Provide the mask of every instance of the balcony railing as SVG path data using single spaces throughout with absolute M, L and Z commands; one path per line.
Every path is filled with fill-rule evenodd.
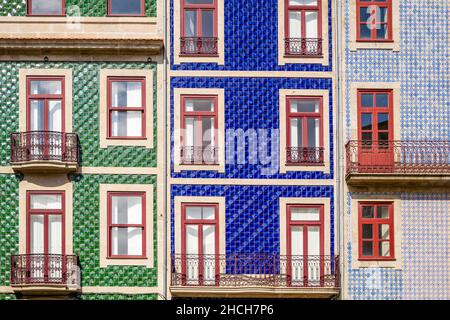
M 288 56 L 322 56 L 322 39 L 318 38 L 285 38 L 285 54 Z
M 450 174 L 450 141 L 349 141 L 346 146 L 347 170 L 347 174 L 376 174 L 380 173 L 389 174 Z
M 67 133 L 48 131 L 29 131 L 31 132 L 13 133 L 11 135 L 11 163 L 23 163 L 31 161 L 58 161 L 68 163 L 78 163 L 79 155 L 79 148 L 78 135 L 74 133 Z
M 302 288 L 316 287 L 329 288 L 336 288 L 340 287 L 339 264 L 339 256 L 288 256 L 264 254 L 228 254 L 226 255 L 173 255 L 171 266 L 171 285 L 180 287 L 187 286 L 232 287 L 245 287 Z
M 313 148 L 307 147 L 287 147 L 286 150 L 286 159 L 288 164 L 293 164 L 314 165 L 323 164 L 324 158 L 324 148 L 322 147 Z
M 80 287 L 80 271 L 77 255 L 40 254 L 23 254 L 21 255 L 12 255 L 11 258 L 10 273 L 11 277 L 10 281 L 12 285 L 64 285 L 76 287 Z
M 218 148 L 209 146 L 205 147 L 197 147 L 190 146 L 186 147 L 181 147 L 181 164 L 217 164 L 217 156 Z
M 215 37 L 181 37 L 181 55 L 218 55 L 218 39 Z

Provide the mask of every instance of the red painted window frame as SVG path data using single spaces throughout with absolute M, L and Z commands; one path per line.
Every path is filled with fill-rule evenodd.
M 389 117 L 389 126 L 388 130 L 381 130 L 381 132 L 388 132 L 389 136 L 388 141 L 392 141 L 394 136 L 393 113 L 393 89 L 358 89 L 357 91 L 358 127 L 358 138 L 361 142 L 363 140 L 362 135 L 365 132 L 372 132 L 372 141 L 378 141 L 378 133 L 380 132 L 377 125 L 378 123 L 378 113 L 388 113 Z M 372 114 L 372 130 L 362 130 L 362 125 L 361 121 L 362 117 L 362 114 L 368 114 L 368 113 Z M 388 94 L 388 107 L 378 107 L 376 104 L 376 94 Z M 373 94 L 373 107 L 369 108 L 362 106 L 362 94 Z
M 185 33 L 186 29 L 185 22 L 185 11 L 192 11 L 196 10 L 197 11 L 197 38 L 202 38 L 202 19 L 199 19 L 198 17 L 200 17 L 199 13 L 204 10 L 207 11 L 214 11 L 213 18 L 214 19 L 213 26 L 213 37 L 217 38 L 218 34 L 218 0 L 213 0 L 213 4 L 190 4 L 186 3 L 186 0 L 175 0 L 177 1 L 181 1 L 181 9 L 180 26 L 181 38 L 186 37 Z M 218 54 L 214 53 L 212 54 L 183 54 L 183 56 L 214 56 Z
M 108 76 L 107 81 L 107 139 L 116 140 L 143 140 L 147 139 L 146 136 L 146 98 L 146 77 L 126 77 Z M 141 111 L 142 113 L 141 122 L 142 120 L 141 129 L 141 136 L 112 136 L 111 132 L 112 124 L 112 111 Z M 142 84 L 141 98 L 142 106 L 138 108 L 136 107 L 112 107 L 112 82 L 141 82 Z
M 322 0 L 317 0 L 317 5 L 313 6 L 298 6 L 289 4 L 289 0 L 285 0 L 285 11 L 284 15 L 285 21 L 285 32 L 286 38 L 290 38 L 289 17 L 289 11 L 301 11 L 301 38 L 306 40 L 306 36 L 305 11 L 318 11 L 318 38 L 321 38 L 322 32 Z
M 65 195 L 65 191 L 27 191 L 26 196 L 27 225 L 26 244 L 27 242 L 26 249 L 27 254 L 31 254 L 31 214 L 42 215 L 44 216 L 44 251 L 42 254 L 48 255 L 48 215 L 62 215 L 61 223 L 62 225 L 62 247 L 61 254 L 64 255 L 65 253 Z M 31 195 L 61 195 L 61 209 L 31 209 Z
M 218 95 L 181 95 L 181 121 L 180 125 L 181 131 L 180 142 L 182 149 L 184 146 L 185 124 L 185 118 L 195 118 L 200 119 L 204 117 L 214 118 L 214 143 L 215 147 L 219 147 L 218 144 L 218 131 L 219 127 L 218 116 Z M 214 100 L 214 111 L 210 112 L 205 111 L 201 112 L 189 111 L 185 111 L 186 104 L 185 103 L 187 99 L 210 100 Z M 202 129 L 201 125 L 198 129 L 200 134 L 196 135 L 202 140 L 196 143 L 200 142 L 203 147 L 203 139 Z M 215 153 L 215 157 L 213 165 L 217 163 L 217 153 Z M 195 165 L 209 165 L 206 163 L 202 163 L 200 164 L 192 164 Z
M 183 285 L 186 285 L 186 278 L 187 270 L 186 261 L 187 257 L 186 238 L 186 225 L 198 225 L 198 238 L 199 260 L 198 265 L 199 285 L 203 285 L 203 226 L 208 225 L 215 225 L 215 243 L 216 261 L 215 265 L 216 277 L 216 283 L 219 279 L 218 276 L 220 272 L 219 267 L 219 235 L 219 203 L 197 203 L 194 202 L 190 203 L 181 203 L 181 241 L 182 265 Z M 208 220 L 206 219 L 187 219 L 186 214 L 186 207 L 213 207 L 215 211 L 215 219 Z
M 125 192 L 117 191 L 107 191 L 107 232 L 108 236 L 107 247 L 107 259 L 146 259 L 146 192 L 141 192 L 139 191 L 135 192 L 129 191 Z M 131 227 L 136 228 L 142 228 L 142 255 L 112 255 L 112 227 L 127 228 Z M 112 196 L 127 197 L 141 197 L 142 201 L 142 215 L 141 224 L 112 224 Z
M 60 0 L 62 4 L 61 7 L 62 9 L 61 14 L 33 14 L 32 11 L 32 1 L 34 0 L 27 0 L 27 4 L 26 2 L 27 8 L 27 16 L 45 17 L 46 16 L 52 17 L 55 16 L 65 16 L 66 14 L 66 7 L 65 9 L 66 1 L 64 0 Z
M 375 1 L 366 1 L 356 0 L 356 21 L 357 25 L 356 28 L 357 38 L 357 42 L 393 42 L 393 30 L 392 23 L 393 25 L 392 4 L 392 0 L 386 0 L 385 2 Z M 360 9 L 362 7 L 368 7 L 373 5 L 380 7 L 387 8 L 388 10 L 388 19 L 387 23 L 382 23 L 388 25 L 388 39 L 380 39 L 376 38 L 376 28 L 371 30 L 371 38 L 361 38 L 360 29 L 360 24 L 368 24 L 368 22 L 361 22 Z M 374 19 L 371 24 L 375 24 L 378 22 Z
M 290 120 L 294 118 L 302 118 L 302 146 L 307 145 L 307 118 L 319 118 L 319 148 L 324 148 L 323 115 L 323 96 L 287 96 L 286 99 L 286 146 L 287 148 L 291 147 L 291 131 Z M 291 100 L 319 100 L 319 113 L 313 112 L 310 113 L 306 112 L 291 112 Z M 311 163 L 313 164 L 304 163 L 298 162 L 300 163 L 287 163 L 287 165 L 317 165 L 321 163 Z
M 321 260 L 320 262 L 321 286 L 323 286 L 324 274 L 324 262 L 322 258 L 324 255 L 324 204 L 288 204 L 286 208 L 286 230 L 287 242 L 286 246 L 287 258 L 287 269 L 288 281 L 287 286 L 291 286 L 291 277 L 292 269 L 291 265 L 292 249 L 291 243 L 292 241 L 291 230 L 292 226 L 303 226 L 303 253 L 307 252 L 307 232 L 304 231 L 310 226 L 320 226 L 320 254 Z M 292 221 L 291 217 L 291 208 L 319 208 L 319 214 L 320 218 L 319 221 L 301 220 Z M 308 268 L 304 268 L 304 286 L 308 286 Z M 308 259 L 308 255 L 303 255 L 304 264 L 302 265 L 307 266 Z
M 390 261 L 395 260 L 395 250 L 394 243 L 395 245 L 394 232 L 394 206 L 393 202 L 358 202 L 358 249 L 359 260 L 364 261 Z M 390 229 L 390 240 L 382 240 L 381 242 L 390 242 L 390 257 L 384 257 L 379 255 L 379 250 L 378 245 L 380 241 L 378 238 L 378 226 L 382 224 L 388 224 Z M 369 224 L 373 225 L 373 238 L 371 239 L 362 239 L 362 224 Z M 368 241 L 366 240 L 371 240 L 373 243 L 373 256 L 363 256 L 362 247 L 363 241 Z M 376 217 L 377 213 L 377 208 L 380 206 L 389 206 L 389 219 L 378 218 Z M 362 216 L 363 206 L 374 206 L 374 218 L 363 218 Z
M 31 109 L 31 100 L 44 100 L 44 112 L 45 110 L 44 119 L 44 127 L 47 129 L 43 131 L 48 131 L 48 100 L 61 100 L 61 114 L 62 120 L 61 124 L 62 132 L 65 133 L 65 77 L 53 76 L 26 76 L 27 86 L 26 90 L 27 102 L 27 108 L 26 117 L 27 127 L 27 131 L 30 131 L 31 125 L 31 115 L 30 117 Z M 61 94 L 57 95 L 57 94 L 42 95 L 42 94 L 30 94 L 31 86 L 31 81 L 61 81 Z
M 146 15 L 145 4 L 145 0 L 140 0 L 141 2 L 141 14 L 112 14 L 111 11 L 112 5 L 111 0 L 107 0 L 107 16 L 116 17 L 141 17 Z

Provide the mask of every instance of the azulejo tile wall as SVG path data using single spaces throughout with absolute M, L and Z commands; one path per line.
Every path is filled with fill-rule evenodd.
M 107 15 L 107 0 L 66 0 L 66 10 L 73 6 L 77 6 L 80 10 L 81 16 L 94 17 L 101 17 Z M 26 0 L 0 0 L 0 16 L 26 16 Z M 145 0 L 146 10 L 146 16 L 152 17 L 156 17 L 157 7 L 157 0 Z M 72 14 L 75 12 L 68 12 L 68 14 Z
M 352 27 L 349 23 L 350 1 L 346 0 L 343 7 L 345 20 L 344 30 L 345 80 L 346 136 L 350 140 L 350 83 L 355 82 L 401 82 L 400 106 L 393 106 L 399 108 L 401 136 L 401 140 L 437 140 L 448 141 L 450 137 L 450 66 L 449 62 L 450 24 L 450 3 L 446 0 L 404 0 L 399 2 L 400 10 L 400 52 L 394 52 L 387 50 L 349 50 L 349 32 Z M 351 269 L 351 235 L 355 230 L 347 229 L 346 234 L 346 247 L 348 266 L 346 277 L 348 277 L 348 299 L 450 299 L 449 273 L 450 263 L 449 255 L 450 239 L 449 216 L 450 208 L 448 191 L 441 193 L 400 193 L 402 212 L 402 248 L 403 266 L 401 270 L 383 269 Z M 354 212 L 350 212 L 351 195 L 347 194 L 347 214 L 345 218 L 349 220 Z
M 72 69 L 73 75 L 73 132 L 79 133 L 80 145 L 81 166 L 88 167 L 106 166 L 113 167 L 156 167 L 157 147 L 157 127 L 156 123 L 157 105 L 157 90 L 156 63 L 74 62 L 0 62 L 0 82 L 4 84 L 0 90 L 0 120 L 1 124 L 0 131 L 0 166 L 8 166 L 10 154 L 10 133 L 18 131 L 19 111 L 19 69 L 24 68 L 42 69 L 51 68 Z M 148 69 L 153 71 L 154 75 L 153 82 L 154 86 L 153 97 L 153 131 L 154 148 L 148 149 L 141 147 L 123 147 L 117 146 L 104 149 L 100 148 L 99 139 L 99 103 L 100 69 Z

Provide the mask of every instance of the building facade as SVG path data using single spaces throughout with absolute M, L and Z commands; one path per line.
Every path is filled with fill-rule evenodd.
M 128 1 L 128 7 L 114 0 L 82 1 L 15 0 L 0 2 L 0 75 L 2 86 L 0 97 L 1 112 L 0 185 L 0 299 L 43 298 L 108 299 L 156 299 L 163 295 L 164 238 L 163 137 L 163 5 L 157 0 Z
M 170 142 L 167 155 L 168 185 L 167 199 L 170 216 L 168 227 L 168 295 L 172 297 L 288 297 L 333 298 L 339 296 L 339 249 L 336 236 L 335 173 L 335 79 L 333 35 L 334 1 L 314 1 L 274 0 L 266 1 L 170 0 L 167 10 L 169 19 L 166 46 L 169 59 L 167 101 L 168 135 Z
M 341 104 L 344 116 L 342 129 L 345 143 L 345 181 L 342 194 L 343 210 L 342 236 L 345 253 L 342 284 L 342 298 L 347 299 L 450 299 L 449 221 L 450 201 L 449 194 L 450 134 L 449 130 L 450 100 L 449 56 L 450 30 L 449 26 L 450 6 L 448 1 L 433 0 L 373 1 L 346 0 L 341 2 L 341 56 L 342 65 Z

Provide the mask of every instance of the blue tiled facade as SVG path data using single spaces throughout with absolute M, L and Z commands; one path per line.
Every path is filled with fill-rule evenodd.
M 173 61 L 173 45 L 175 40 L 173 34 L 174 22 L 178 18 L 173 16 L 173 4 L 175 0 L 170 0 L 170 69 L 180 73 L 170 77 L 169 98 L 169 125 L 171 134 L 169 167 L 172 182 L 169 188 L 170 192 L 171 230 L 170 236 L 171 252 L 175 254 L 175 241 L 180 231 L 175 229 L 175 197 L 187 197 L 199 198 L 206 197 L 225 197 L 225 249 L 227 254 L 251 253 L 280 254 L 280 217 L 279 198 L 328 198 L 330 207 L 330 229 L 323 231 L 330 234 L 330 243 L 326 243 L 332 254 L 335 252 L 334 173 L 334 123 L 333 78 L 328 75 L 332 70 L 332 1 L 329 1 L 329 65 L 293 63 L 278 66 L 278 21 L 277 0 L 262 1 L 258 0 L 233 0 L 225 1 L 225 14 L 224 65 L 209 63 L 183 63 L 175 65 Z M 329 131 L 323 133 L 329 137 L 330 159 L 330 172 L 302 171 L 282 173 L 278 170 L 270 175 L 264 174 L 264 164 L 238 164 L 225 162 L 225 172 L 192 170 L 175 172 L 174 163 L 174 153 L 180 150 L 174 150 L 174 118 L 175 108 L 181 108 L 175 105 L 174 90 L 180 88 L 205 88 L 224 89 L 225 111 L 225 130 L 272 129 L 279 130 L 279 89 L 320 89 L 329 91 Z M 305 77 L 273 77 L 266 73 L 273 71 L 305 71 Z M 226 71 L 244 71 L 261 72 L 257 77 L 227 76 L 220 74 Z M 193 71 L 216 70 L 214 76 L 182 76 L 181 71 Z M 325 72 L 323 77 L 308 77 L 307 72 Z M 279 140 L 269 143 L 269 152 L 274 148 L 279 149 Z M 317 183 L 312 186 L 308 184 L 306 179 L 323 181 L 323 185 Z M 237 150 L 233 154 L 245 153 L 248 160 L 248 143 L 245 150 Z M 205 183 L 197 179 L 213 179 L 215 184 Z M 177 179 L 182 179 L 184 183 L 177 183 Z M 295 184 L 289 183 L 293 179 L 297 179 Z M 226 154 L 229 145 L 225 144 Z
M 350 85 L 355 82 L 399 82 L 401 85 L 399 105 L 393 105 L 399 109 L 400 136 L 402 140 L 431 140 L 448 141 L 450 137 L 450 71 L 450 50 L 448 45 L 450 41 L 450 3 L 446 0 L 407 0 L 399 1 L 400 50 L 396 52 L 389 50 L 350 50 L 350 29 L 354 27 L 349 24 L 350 0 L 343 2 L 344 34 L 343 52 L 345 61 L 344 106 L 347 116 L 344 122 L 346 131 L 346 140 L 350 140 L 350 102 L 351 96 Z M 450 207 L 448 190 L 441 192 L 402 192 L 399 196 L 401 204 L 402 226 L 401 245 L 402 265 L 401 269 L 383 268 L 368 269 L 364 268 L 353 268 L 352 263 L 351 249 L 354 244 L 351 240 L 353 233 L 358 232 L 350 227 L 345 232 L 345 244 L 348 266 L 345 271 L 346 282 L 345 297 L 349 299 L 450 299 L 449 273 L 450 263 L 449 255 L 450 239 L 449 217 Z M 350 218 L 358 212 L 351 212 L 350 204 L 353 194 L 348 192 L 347 203 L 347 213 L 344 218 L 351 225 Z M 368 285 L 373 274 L 381 282 L 375 286 Z

